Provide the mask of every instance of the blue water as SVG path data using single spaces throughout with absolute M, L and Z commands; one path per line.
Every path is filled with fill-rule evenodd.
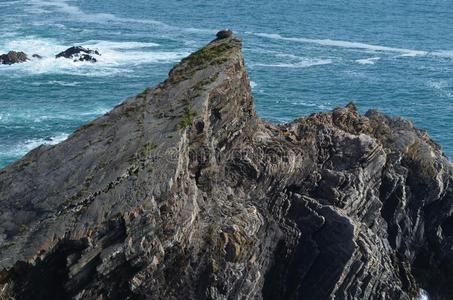
M 7 165 L 41 143 L 57 143 L 82 124 L 108 111 L 127 96 L 136 94 L 166 78 L 169 68 L 184 56 L 211 40 L 218 29 L 230 26 L 244 41 L 244 51 L 259 115 L 272 122 L 285 122 L 316 111 L 326 111 L 354 100 L 363 112 L 370 108 L 376 108 L 393 115 L 401 115 L 410 119 L 419 127 L 426 129 L 434 139 L 442 145 L 448 156 L 453 157 L 453 38 L 453 0 L 376 1 L 341 0 L 311 1 L 304 0 L 262 1 L 187 1 L 111 0 L 107 1 L 75 0 L 0 0 L 0 54 L 12 49 L 44 55 L 44 59 L 13 66 L 0 66 L 0 167 Z M 67 60 L 54 60 L 53 55 L 75 44 L 96 48 L 103 54 L 98 64 L 77 64 Z

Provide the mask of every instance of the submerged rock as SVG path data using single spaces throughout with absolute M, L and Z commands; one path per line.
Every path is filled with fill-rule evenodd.
M 27 55 L 23 52 L 10 51 L 6 54 L 4 54 L 0 55 L 0 64 L 4 64 L 9 65 L 17 63 L 22 63 L 27 61 L 28 59 Z
M 41 55 L 37 54 L 33 54 L 32 56 L 33 58 L 42 59 L 43 57 Z
M 80 61 L 97 62 L 97 59 L 93 56 L 95 55 L 100 56 L 100 54 L 97 50 L 93 50 L 79 46 L 73 46 L 62 52 L 56 55 L 56 58 L 62 58 L 60 57 L 71 59 L 75 60 L 73 61 L 75 62 Z
M 171 70 L 166 81 L 127 100 L 107 114 L 83 126 L 61 144 L 36 148 L 18 161 L 0 171 L 0 270 L 0 297 L 25 299 L 415 299 L 421 286 L 435 299 L 453 299 L 453 253 L 453 175 L 452 166 L 436 143 L 406 120 L 386 116 L 374 110 L 362 116 L 353 104 L 327 113 L 318 113 L 281 125 L 271 124 L 257 118 L 239 39 L 218 39 L 183 60 Z

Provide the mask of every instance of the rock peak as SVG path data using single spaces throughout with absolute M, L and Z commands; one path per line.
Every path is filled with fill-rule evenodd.
M 452 299 L 453 254 L 453 220 L 452 166 L 436 143 L 409 122 L 372 111 L 363 116 L 352 103 L 328 113 L 318 113 L 281 125 L 266 123 L 256 116 L 250 86 L 241 51 L 241 41 L 232 35 L 222 36 L 185 58 L 171 70 L 167 80 L 128 99 L 105 115 L 81 127 L 60 145 L 37 147 L 21 159 L 0 171 L 0 298 L 31 299 L 314 299 L 414 299 L 422 286 L 436 299 Z
M 216 34 L 218 40 L 219 39 L 223 39 L 228 38 L 233 36 L 233 31 L 229 29 L 224 29 L 220 31 Z

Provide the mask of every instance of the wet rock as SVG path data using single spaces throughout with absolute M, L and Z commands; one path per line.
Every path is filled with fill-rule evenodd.
M 4 54 L 0 55 L 0 64 L 11 65 L 11 64 L 20 63 L 26 62 L 28 59 L 27 55 L 23 52 L 10 51 L 6 54 Z
M 43 57 L 41 55 L 37 54 L 33 54 L 32 56 L 33 58 L 42 59 Z
M 241 51 L 241 41 L 234 37 L 216 40 L 184 59 L 172 69 L 166 81 L 127 100 L 107 114 L 81 127 L 65 141 L 55 146 L 41 146 L 0 172 L 0 298 L 17 299 L 374 299 L 416 299 L 421 286 L 435 299 L 453 299 L 453 167 L 436 143 L 410 122 L 374 111 L 361 115 L 353 103 L 326 113 L 316 113 L 281 126 L 265 122 L 256 116 L 250 86 Z
M 100 55 L 99 51 L 95 50 L 93 50 L 79 46 L 73 46 L 62 52 L 56 55 L 56 58 L 64 58 L 73 59 L 75 63 L 76 62 L 79 61 L 84 62 L 82 61 L 93 62 L 97 62 L 97 60 L 94 55 L 99 56 L 101 56 Z

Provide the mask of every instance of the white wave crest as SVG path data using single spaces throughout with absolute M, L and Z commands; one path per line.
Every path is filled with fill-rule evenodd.
M 23 143 L 18 146 L 23 146 L 23 150 L 25 153 L 43 144 L 50 145 L 54 145 L 59 143 L 67 139 L 69 135 L 65 133 L 61 133 L 54 136 L 46 138 L 30 139 L 27 140 Z
M 86 13 L 78 7 L 74 5 L 70 5 L 66 0 L 30 0 L 30 4 L 36 8 L 43 9 L 47 8 L 51 8 L 65 14 L 77 19 L 82 20 L 85 22 L 97 23 L 116 22 L 128 22 L 148 24 L 153 25 L 157 25 L 165 27 L 169 27 L 168 25 L 162 22 L 148 19 L 146 20 L 128 18 L 124 18 L 118 17 L 112 14 L 106 13 Z
M 334 62 L 330 59 L 315 59 L 301 58 L 301 60 L 297 62 L 291 63 L 269 63 L 271 64 L 264 63 L 260 63 L 252 64 L 252 66 L 262 67 L 266 67 L 287 68 L 307 68 L 309 67 L 323 65 L 331 64 Z
M 439 51 L 434 51 L 430 53 L 430 55 L 443 58 L 453 58 L 453 50 L 437 50 Z
M 284 37 L 279 34 L 271 33 L 273 34 L 263 33 L 251 33 L 255 35 L 266 38 L 296 42 L 316 44 L 324 46 L 331 46 L 336 47 L 367 50 L 385 52 L 394 52 L 399 53 L 403 55 L 410 56 L 423 56 L 429 53 L 426 51 L 408 49 L 400 48 L 389 47 L 364 43 L 338 40 L 324 39 L 314 39 L 294 37 Z
M 364 65 L 374 65 L 379 59 L 380 61 L 380 57 L 370 57 L 372 58 L 360 59 L 356 60 L 357 63 Z
M 144 48 L 155 47 L 159 46 L 159 44 L 150 42 L 118 42 L 114 41 L 94 40 L 90 40 L 81 44 L 84 46 L 99 49 L 103 48 L 104 49 L 116 49 L 114 50 L 121 49 L 123 50 L 128 49 L 137 49 Z
M 22 38 L 9 40 L 0 45 L 0 51 L 6 52 L 12 49 L 26 52 L 30 56 L 35 53 L 41 55 L 43 59 L 32 58 L 26 63 L 7 66 L 0 66 L 1 71 L 11 70 L 13 76 L 21 75 L 21 73 L 36 74 L 67 74 L 93 76 L 108 76 L 122 72 L 129 72 L 123 68 L 118 68 L 127 65 L 136 65 L 150 63 L 170 63 L 178 61 L 190 53 L 186 51 L 177 52 L 171 51 L 157 51 L 152 48 L 159 45 L 151 42 L 117 41 L 111 41 L 93 40 L 82 43 L 79 45 L 92 49 L 100 50 L 101 56 L 96 56 L 98 63 L 82 62 L 75 62 L 71 59 L 55 58 L 56 54 L 73 45 L 64 45 L 52 39 L 47 39 L 31 36 Z
M 89 13 L 85 12 L 77 6 L 69 4 L 67 0 L 29 0 L 32 7 L 28 10 L 39 12 L 50 8 L 57 12 L 62 13 L 74 19 L 90 23 L 100 23 L 102 24 L 115 22 L 116 23 L 132 23 L 148 25 L 174 31 L 182 31 L 190 33 L 214 34 L 218 31 L 212 29 L 200 28 L 190 28 L 173 26 L 160 21 L 149 19 L 134 18 L 120 17 L 110 13 Z
M 39 146 L 44 144 L 49 145 L 54 145 L 59 143 L 67 139 L 69 135 L 65 133 L 59 133 L 55 135 L 45 138 L 37 138 L 24 140 L 19 142 L 15 144 L 4 147 L 0 147 L 0 157 L 5 158 L 12 158 L 17 159 Z

